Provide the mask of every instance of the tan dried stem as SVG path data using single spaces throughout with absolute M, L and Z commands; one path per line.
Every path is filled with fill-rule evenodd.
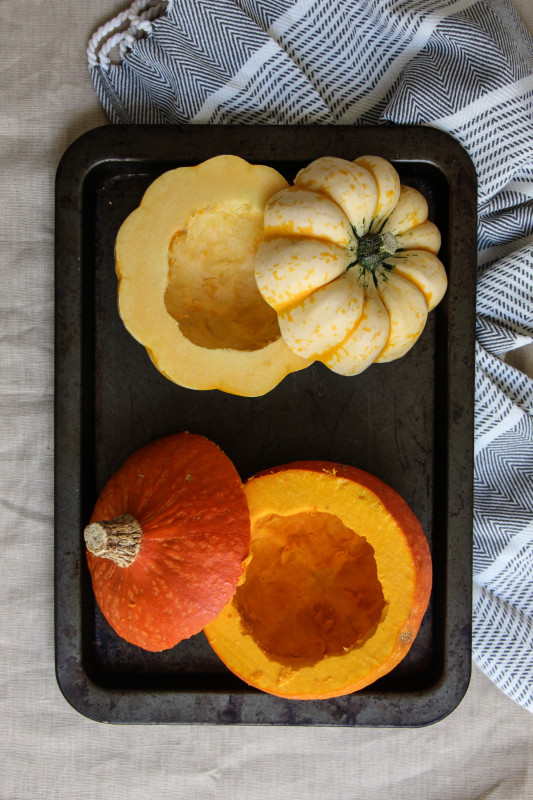
M 84 538 L 88 550 L 96 556 L 109 559 L 121 567 L 128 567 L 136 560 L 139 551 L 142 534 L 142 529 L 138 521 L 130 513 L 116 517 L 112 520 L 105 520 L 89 524 L 84 531 Z

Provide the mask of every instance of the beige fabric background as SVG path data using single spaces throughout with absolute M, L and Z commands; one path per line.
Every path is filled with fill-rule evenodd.
M 85 46 L 94 29 L 124 7 L 115 0 L 98 0 L 85 4 L 69 0 L 28 0 L 24 3 L 4 3 L 0 33 L 2 112 L 0 119 L 1 323 L 2 369 L 0 415 L 1 432 L 0 599 L 0 800 L 135 800 L 142 798 L 275 798 L 395 800 L 471 800 L 484 798 L 514 800 L 533 797 L 533 716 L 514 704 L 474 667 L 470 689 L 457 710 L 439 724 L 417 730 L 248 728 L 201 726 L 106 726 L 83 718 L 64 701 L 55 682 L 53 628 L 53 193 L 56 164 L 67 146 L 84 131 L 107 122 L 95 96 L 86 66 Z M 527 0 L 517 3 L 526 22 L 533 28 L 533 9 Z

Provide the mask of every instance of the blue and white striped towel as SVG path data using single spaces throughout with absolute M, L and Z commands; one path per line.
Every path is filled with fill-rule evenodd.
M 184 0 L 165 2 L 137 0 L 131 8 L 99 30 L 88 45 L 89 64 L 95 88 L 112 123 L 427 123 L 451 133 L 468 151 L 478 171 L 479 185 L 475 494 L 474 549 L 474 660 L 510 698 L 533 712 L 533 380 L 501 360 L 505 353 L 533 341 L 533 41 L 508 0 L 287 0 Z M 111 63 L 110 55 L 119 48 L 120 63 Z

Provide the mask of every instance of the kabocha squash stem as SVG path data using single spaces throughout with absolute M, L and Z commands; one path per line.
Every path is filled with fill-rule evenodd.
M 89 551 L 98 557 L 110 559 L 120 567 L 130 567 L 138 556 L 143 531 L 139 523 L 131 514 L 124 514 L 113 519 L 92 523 L 85 528 L 84 535 L 85 542 Z

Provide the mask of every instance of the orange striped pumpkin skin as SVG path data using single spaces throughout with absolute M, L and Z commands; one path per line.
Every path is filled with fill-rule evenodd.
M 421 193 L 410 187 L 401 185 L 399 176 L 393 165 L 382 157 L 363 156 L 352 161 L 333 157 L 318 158 L 298 173 L 293 185 L 276 193 L 266 203 L 264 221 L 264 240 L 258 248 L 255 263 L 255 276 L 260 293 L 276 312 L 282 336 L 290 349 L 299 357 L 319 360 L 333 371 L 346 376 L 359 374 L 375 362 L 387 362 L 400 358 L 412 348 L 424 329 L 428 314 L 441 300 L 447 288 L 447 276 L 443 265 L 437 256 L 441 242 L 440 230 L 428 218 L 428 203 Z

